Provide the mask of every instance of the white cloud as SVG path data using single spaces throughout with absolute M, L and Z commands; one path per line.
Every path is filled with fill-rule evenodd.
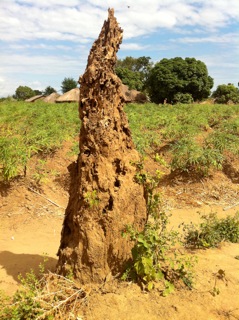
M 49 83 L 49 79 L 59 86 L 62 75 L 69 75 L 79 76 L 84 70 L 88 53 L 91 45 L 100 32 L 103 22 L 107 17 L 107 9 L 112 6 L 115 10 L 115 15 L 120 25 L 124 30 L 124 40 L 120 48 L 127 56 L 127 50 L 136 52 L 147 56 L 149 51 L 155 54 L 155 61 L 160 51 L 165 56 L 178 56 L 178 50 L 180 43 L 184 45 L 200 43 L 214 45 L 228 46 L 231 53 L 230 57 L 223 56 L 224 60 L 215 58 L 218 52 L 213 56 L 205 53 L 205 63 L 218 70 L 217 77 L 222 78 L 219 73 L 226 72 L 227 67 L 230 71 L 229 78 L 236 73 L 230 63 L 237 67 L 232 61 L 236 61 L 236 47 L 239 38 L 235 31 L 230 30 L 230 24 L 239 24 L 239 0 L 120 0 L 0 0 L 0 39 L 1 43 L 0 60 L 0 95 L 13 93 L 18 85 L 34 85 L 33 81 L 39 81 L 38 86 L 53 85 Z M 152 34 L 155 39 L 151 44 Z M 171 32 L 167 39 L 167 32 Z M 161 42 L 161 36 L 165 38 Z M 176 40 L 169 40 L 176 37 Z
M 148 48 L 149 47 L 148 45 L 146 46 L 141 45 L 137 43 L 122 43 L 122 45 L 120 47 L 121 50 L 143 50 Z
M 205 42 L 212 43 L 216 43 L 220 44 L 226 43 L 231 45 L 238 44 L 239 44 L 239 33 L 226 33 L 222 35 L 220 34 L 213 34 L 209 36 L 204 37 L 200 36 L 196 37 L 187 37 L 179 38 L 171 40 L 173 42 L 192 43 L 207 43 Z
M 102 21 L 107 18 L 107 8 L 113 6 L 115 9 L 117 18 L 125 32 L 125 38 L 132 38 L 136 36 L 145 35 L 159 28 L 174 28 L 182 27 L 187 25 L 207 29 L 211 28 L 218 29 L 230 22 L 233 19 L 239 19 L 239 0 L 229 0 L 225 1 L 217 0 L 200 0 L 196 1 L 182 0 L 169 0 L 162 2 L 156 0 L 124 1 L 108 0 L 104 1 L 56 0 L 35 0 L 9 1 L 3 0 L 3 4 L 0 9 L 0 39 L 7 41 L 13 41 L 21 39 L 50 39 L 67 40 L 80 42 L 89 39 L 93 39 L 97 36 L 102 24 Z

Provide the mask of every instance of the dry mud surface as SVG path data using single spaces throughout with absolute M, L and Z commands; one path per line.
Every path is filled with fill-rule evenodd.
M 143 291 L 134 283 L 123 283 L 113 280 L 106 283 L 99 288 L 89 287 L 85 288 L 89 293 L 87 297 L 87 303 L 82 310 L 79 310 L 79 318 L 91 320 L 112 320 L 161 319 L 176 320 L 227 319 L 239 319 L 239 260 L 234 258 L 239 255 L 239 244 L 224 243 L 218 248 L 203 250 L 198 250 L 194 253 L 198 258 L 198 263 L 195 268 L 195 288 L 191 290 L 180 288 L 167 297 L 162 297 L 159 291 L 155 290 L 149 293 Z M 68 194 L 67 190 L 69 183 L 67 167 L 74 159 L 68 155 L 68 145 L 57 152 L 54 157 L 47 160 L 49 170 L 53 168 L 57 170 L 57 177 L 49 178 L 39 190 L 30 180 L 19 180 L 8 186 L 4 184 L 0 185 L 0 290 L 4 290 L 8 294 L 13 294 L 19 286 L 18 275 L 28 272 L 30 268 L 37 270 L 46 253 L 49 259 L 46 266 L 50 270 L 54 270 L 57 260 L 56 253 L 60 243 L 60 236 L 64 213 L 68 200 Z M 232 183 L 229 178 L 222 173 L 218 173 L 212 178 L 202 181 L 165 180 L 162 184 L 161 189 L 164 200 L 165 210 L 172 215 L 170 219 L 173 227 L 177 228 L 181 222 L 199 222 L 198 211 L 202 213 L 217 212 L 221 218 L 229 214 L 233 214 L 239 210 L 238 184 Z M 215 276 L 219 270 L 225 270 L 225 279 L 218 281 L 216 285 L 220 292 L 217 296 L 212 296 L 211 292 L 215 284 Z M 149 170 L 154 170 L 154 165 L 149 163 Z

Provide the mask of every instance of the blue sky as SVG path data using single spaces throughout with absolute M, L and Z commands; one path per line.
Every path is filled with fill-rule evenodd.
M 0 0 L 0 97 L 14 94 L 16 89 L 20 85 L 25 85 L 35 89 L 43 90 L 50 85 L 57 90 L 61 90 L 61 82 L 66 77 L 72 77 L 77 80 L 84 72 L 89 51 L 94 41 L 98 36 L 104 21 L 108 15 L 107 9 L 110 7 L 115 9 L 115 15 L 120 25 L 124 29 L 123 42 L 118 53 L 120 59 L 130 56 L 136 57 L 145 56 L 151 57 L 153 62 L 159 61 L 163 58 L 186 57 L 193 57 L 204 62 L 207 66 L 209 74 L 214 78 L 214 89 L 220 84 L 234 83 L 237 87 L 239 80 L 239 0 L 112 0 Z

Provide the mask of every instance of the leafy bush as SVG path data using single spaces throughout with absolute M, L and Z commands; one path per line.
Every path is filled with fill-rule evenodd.
M 191 94 L 187 93 L 183 93 L 179 92 L 175 94 L 173 98 L 173 102 L 176 103 L 189 104 L 193 102 L 193 98 Z
M 229 85 L 221 84 L 223 85 L 219 85 L 215 91 L 213 92 L 212 97 L 215 98 L 216 102 L 218 103 L 225 104 L 231 101 L 234 103 L 239 103 L 239 89 L 234 86 L 233 84 L 227 84 Z
M 20 86 L 16 89 L 15 93 L 14 98 L 18 100 L 25 100 L 32 97 L 36 95 L 34 91 L 34 90 L 27 86 Z
M 180 244 L 180 239 L 177 231 L 168 231 L 168 216 L 159 209 L 160 203 L 160 196 L 155 191 L 161 175 L 158 171 L 154 177 L 142 171 L 142 164 L 138 165 L 139 171 L 136 175 L 136 181 L 144 185 L 147 203 L 148 221 L 143 231 L 139 232 L 129 225 L 126 226 L 122 236 L 129 236 L 134 243 L 132 250 L 132 260 L 122 277 L 123 280 L 131 279 L 137 281 L 148 290 L 152 290 L 156 282 L 162 282 L 163 286 L 162 294 L 165 296 L 173 291 L 175 283 L 181 279 L 191 289 L 193 276 L 192 269 L 195 262 L 194 258 L 185 255 L 176 249 L 176 245 Z
M 237 212 L 234 217 L 228 216 L 226 218 L 220 219 L 214 213 L 207 215 L 202 215 L 202 222 L 197 226 L 192 224 L 188 225 L 184 225 L 185 237 L 185 246 L 195 248 L 202 248 L 217 247 L 222 241 L 226 241 L 234 243 L 239 243 L 239 212 Z

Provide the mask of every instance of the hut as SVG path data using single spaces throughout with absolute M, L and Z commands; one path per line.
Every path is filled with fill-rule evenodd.
M 148 102 L 148 100 L 147 96 L 143 93 L 139 91 L 135 90 L 130 90 L 127 85 L 122 84 L 122 91 L 125 102 L 128 103 L 134 102 L 143 103 Z
M 34 96 L 25 100 L 27 102 L 34 102 L 38 100 L 43 100 L 44 99 L 44 95 L 37 95 L 35 96 Z
M 58 103 L 71 102 L 78 102 L 79 100 L 80 93 L 80 89 L 79 88 L 75 88 L 71 90 L 62 95 L 56 99 L 57 104 Z
M 54 92 L 52 93 L 43 99 L 44 102 L 51 103 L 55 103 L 56 101 L 60 96 L 57 92 Z

